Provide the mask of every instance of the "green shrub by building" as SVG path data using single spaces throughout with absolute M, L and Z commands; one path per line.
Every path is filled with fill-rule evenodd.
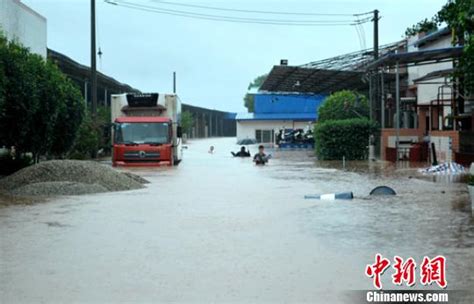
M 319 158 L 323 160 L 339 160 L 344 157 L 349 160 L 359 160 L 367 158 L 367 148 L 370 135 L 375 133 L 377 129 L 376 125 L 365 118 L 353 118 L 355 119 L 335 120 L 330 120 L 318 123 L 315 127 L 316 148 L 316 152 Z
M 316 153 L 319 159 L 326 160 L 339 160 L 344 157 L 348 160 L 358 160 L 367 158 L 368 146 L 369 137 L 377 131 L 377 126 L 368 120 L 369 114 L 369 109 L 367 97 L 351 91 L 345 90 L 334 93 L 328 97 L 318 111 L 318 122 L 315 127 L 314 134 L 315 132 Z

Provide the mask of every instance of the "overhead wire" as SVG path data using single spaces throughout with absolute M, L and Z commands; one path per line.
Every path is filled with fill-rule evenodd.
M 160 0 L 151 0 L 152 2 L 168 5 L 187 7 L 212 10 L 220 11 L 239 12 L 243 13 L 264 14 L 280 15 L 309 16 L 355 16 L 355 14 L 330 13 L 316 13 L 294 12 L 268 11 L 258 10 L 239 9 L 210 6 L 193 4 L 172 2 Z M 360 15 L 362 14 L 357 14 Z
M 277 19 L 254 18 L 230 16 L 206 14 L 194 12 L 170 9 L 167 9 L 159 7 L 140 4 L 130 2 L 121 0 L 103 0 L 109 4 L 116 5 L 132 9 L 150 12 L 177 16 L 198 19 L 217 21 L 221 21 L 239 23 L 255 23 L 260 24 L 283 25 L 310 26 L 339 26 L 356 25 L 370 21 L 370 18 L 351 20 L 299 20 Z

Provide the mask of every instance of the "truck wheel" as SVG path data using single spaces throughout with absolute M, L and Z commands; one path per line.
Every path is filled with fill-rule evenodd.
M 174 159 L 173 164 L 175 166 L 179 165 L 181 161 L 181 160 Z

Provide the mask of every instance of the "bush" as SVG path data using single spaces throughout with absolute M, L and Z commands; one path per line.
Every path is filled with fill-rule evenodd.
M 319 108 L 318 113 L 318 121 L 322 122 L 329 120 L 334 120 L 369 117 L 369 108 L 367 98 L 363 95 L 347 90 L 343 90 L 330 95 Z
M 79 128 L 78 134 L 76 140 L 70 153 L 69 157 L 73 159 L 89 159 L 95 157 L 99 146 L 101 137 L 100 134 L 100 130 L 93 121 L 88 111 Z
M 376 124 L 364 118 L 354 118 L 356 119 L 336 120 L 331 120 L 320 122 L 315 126 L 316 148 L 316 152 L 319 158 L 323 160 L 339 160 L 344 157 L 348 160 L 359 160 L 367 158 L 367 148 L 370 135 L 375 133 L 377 129 Z

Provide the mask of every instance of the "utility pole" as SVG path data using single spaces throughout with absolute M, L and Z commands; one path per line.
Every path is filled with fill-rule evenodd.
M 374 73 L 374 84 L 371 90 L 371 98 L 370 117 L 371 122 L 373 119 L 377 120 L 377 103 L 379 96 L 379 82 L 378 73 Z M 379 32 L 378 28 L 379 16 L 379 12 L 376 8 L 373 12 L 373 23 L 374 27 L 373 32 L 374 37 L 373 38 L 373 53 L 374 61 L 379 58 Z M 372 75 L 371 78 L 372 81 Z
M 377 9 L 373 11 L 374 17 L 373 16 L 374 28 L 374 33 L 373 31 L 374 36 L 373 41 L 374 45 L 373 48 L 374 56 L 374 60 L 377 60 L 379 56 L 379 33 L 378 26 L 379 16 L 379 12 Z
M 91 0 L 91 81 L 92 111 L 92 115 L 94 120 L 96 119 L 97 107 L 97 81 L 96 58 L 96 5 L 95 0 Z
M 395 83 L 396 89 L 396 118 L 396 160 L 398 163 L 399 157 L 399 147 L 400 127 L 400 72 L 398 59 L 397 58 L 396 67 L 396 85 Z M 398 55 L 398 50 L 396 52 Z
M 176 94 L 176 72 L 173 72 L 173 93 Z

